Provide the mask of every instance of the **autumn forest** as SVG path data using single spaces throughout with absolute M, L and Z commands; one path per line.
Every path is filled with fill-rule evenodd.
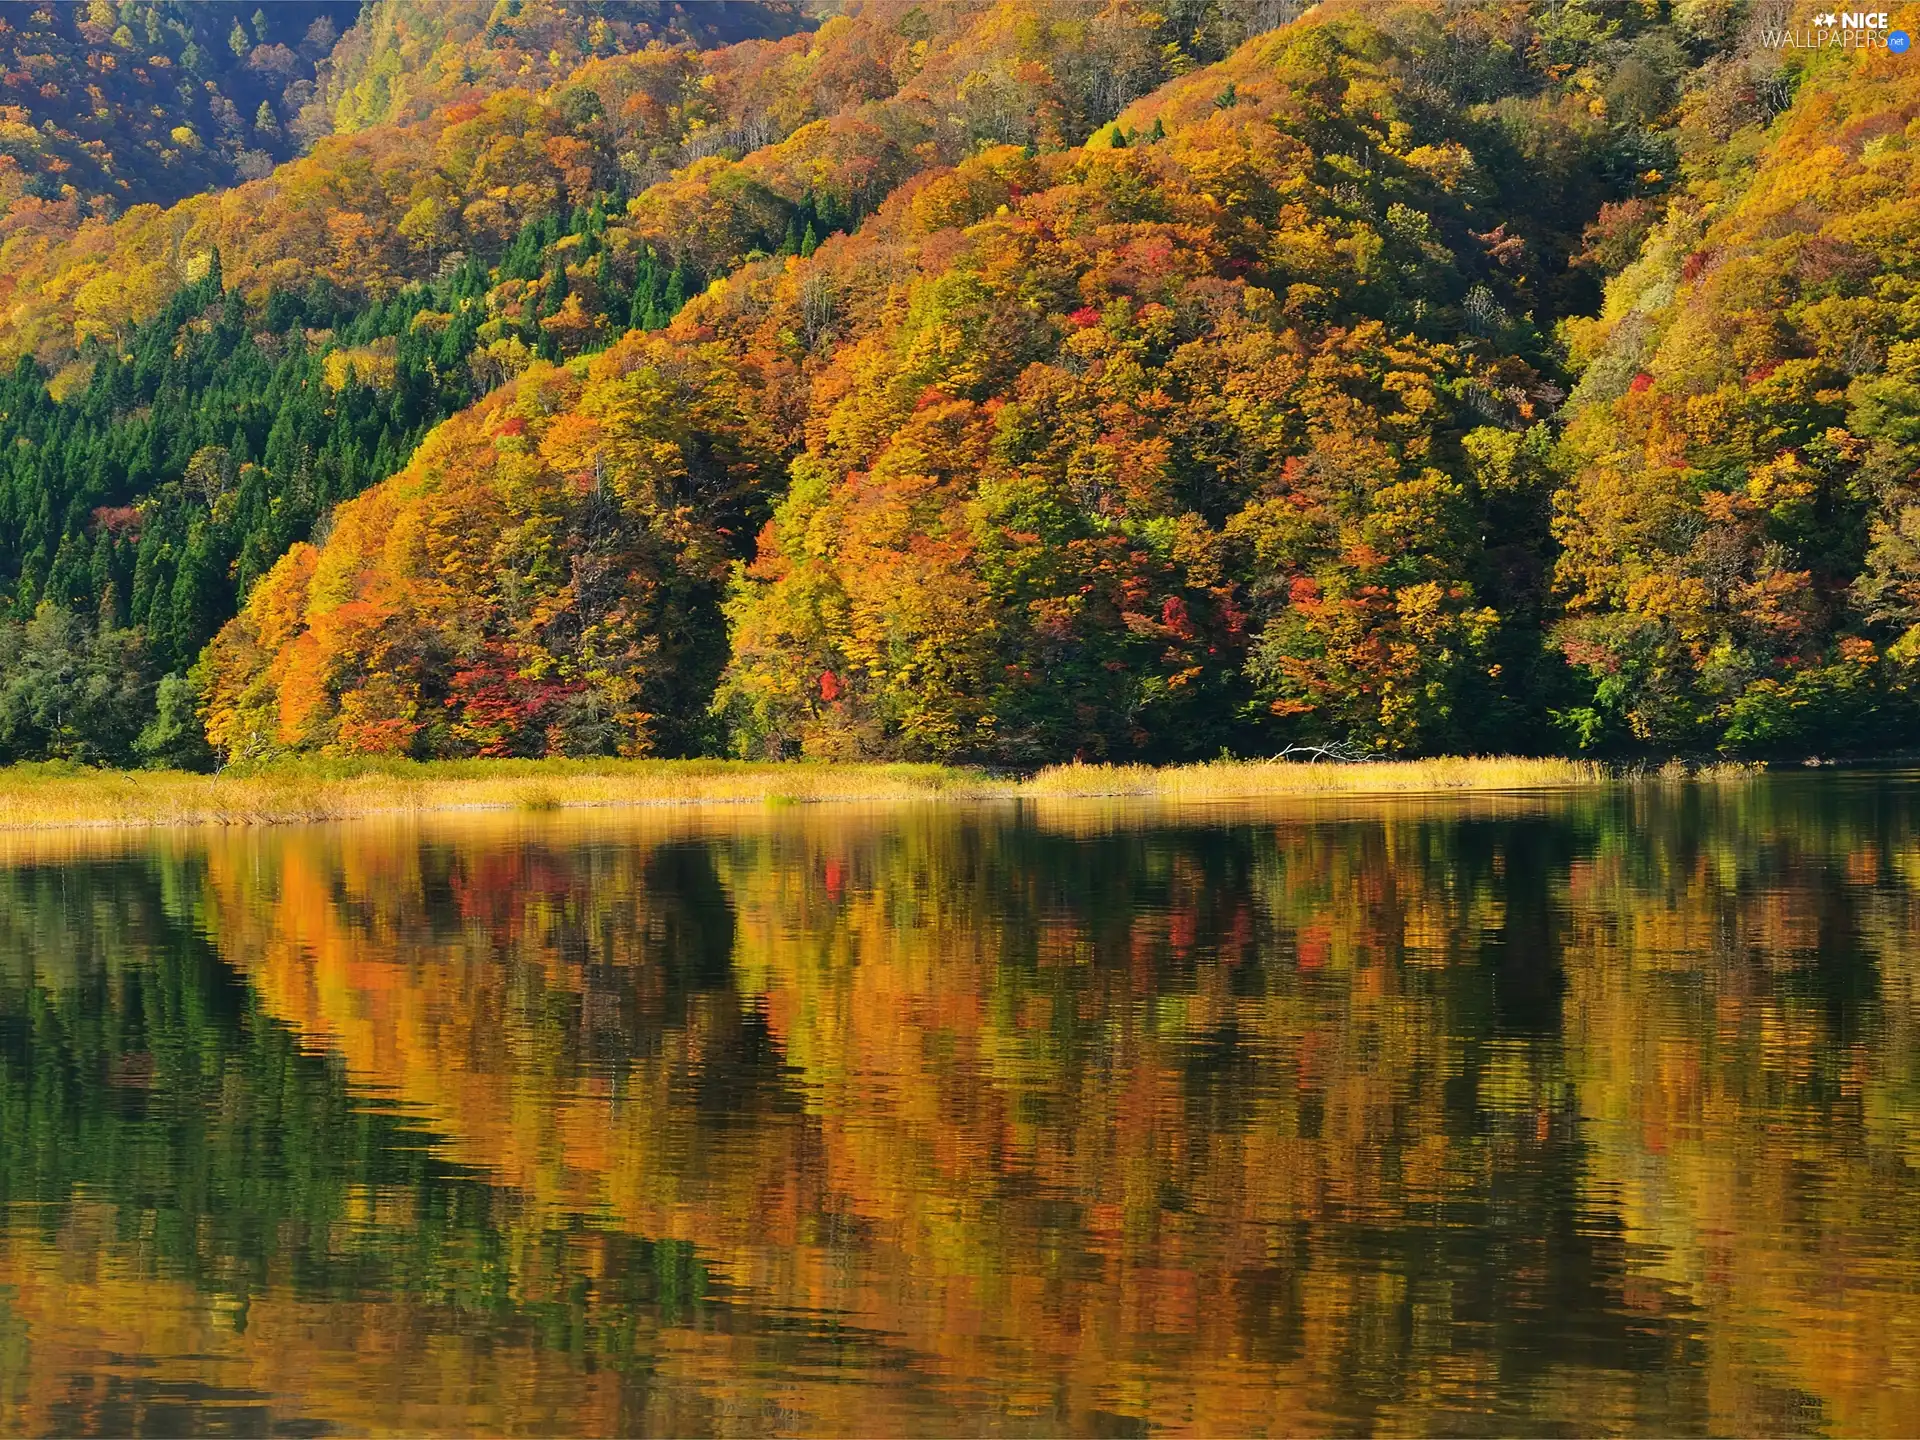
M 1339 742 L 1379 755 L 1490 753 L 1791 758 L 1899 753 L 1920 720 L 1920 58 L 1880 47 L 1782 45 L 1801 8 L 1765 0 L 731 0 L 388 0 L 264 5 L 54 0 L 0 8 L 0 759 L 202 768 L 316 756 L 698 756 L 938 760 L 1025 769 L 1066 759 L 1182 761 Z

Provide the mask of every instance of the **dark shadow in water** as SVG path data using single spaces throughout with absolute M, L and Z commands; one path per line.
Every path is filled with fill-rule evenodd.
M 1563 948 L 1566 917 L 1558 892 L 1578 843 L 1565 827 L 1541 819 L 1491 826 L 1462 827 L 1482 851 L 1496 857 L 1504 917 L 1500 928 L 1483 941 L 1479 958 L 1491 976 L 1493 1026 L 1497 1032 L 1546 1037 L 1560 1034 L 1566 982 Z

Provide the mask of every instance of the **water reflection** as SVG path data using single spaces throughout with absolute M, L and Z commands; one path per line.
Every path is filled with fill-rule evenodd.
M 1905 1432 L 1920 1418 L 1913 1120 L 1920 1111 L 1915 1023 L 1920 784 L 1826 776 L 1573 797 L 1174 812 L 1086 806 L 487 819 L 119 840 L 10 841 L 0 879 L 0 1431 L 922 1431 Z

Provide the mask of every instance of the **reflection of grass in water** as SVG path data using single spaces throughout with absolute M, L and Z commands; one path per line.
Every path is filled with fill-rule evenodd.
M 750 803 L 776 807 L 838 801 L 1136 796 L 1180 800 L 1255 798 L 1268 795 L 1371 794 L 1564 788 L 1599 785 L 1619 777 L 1593 762 L 1558 759 L 1456 758 L 1351 764 L 1230 761 L 1179 767 L 1076 765 L 1050 767 L 1027 779 L 1000 778 L 975 769 L 913 764 L 762 763 L 716 760 L 485 760 L 425 762 L 385 759 L 314 759 L 219 775 L 91 770 L 60 764 L 0 768 L 0 829 L 123 824 L 265 824 L 469 809 L 545 811 L 596 806 Z M 1754 771 L 1726 765 L 1682 772 L 1669 765 L 1658 778 L 1734 779 Z

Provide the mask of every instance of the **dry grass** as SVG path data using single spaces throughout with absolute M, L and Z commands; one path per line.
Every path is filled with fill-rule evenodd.
M 250 825 L 481 810 L 539 812 L 613 806 L 761 805 L 961 799 L 1140 797 L 1174 802 L 1310 796 L 1560 790 L 1606 783 L 1610 772 L 1588 761 L 1495 757 L 1353 764 L 1225 762 L 1179 767 L 1059 765 L 1026 780 L 998 779 L 980 771 L 927 765 L 781 764 L 722 761 L 629 761 L 310 762 L 243 775 L 91 771 L 62 766 L 21 766 L 0 770 L 0 831 L 88 826 Z
M 98 825 L 267 824 L 464 810 L 544 811 L 599 806 L 898 800 L 1005 790 L 977 774 L 934 766 L 771 764 L 714 761 L 479 761 L 459 762 L 312 763 L 240 775 L 98 771 L 49 766 L 0 768 L 0 829 Z
M 1136 796 L 1180 800 L 1240 799 L 1279 795 L 1353 794 L 1540 789 L 1597 785 L 1610 778 L 1605 768 L 1587 761 L 1506 757 L 1453 757 L 1425 760 L 1348 763 L 1300 763 L 1265 761 L 1228 761 L 1177 767 L 1067 765 L 1045 769 L 1021 786 L 1021 794 L 1039 797 Z

